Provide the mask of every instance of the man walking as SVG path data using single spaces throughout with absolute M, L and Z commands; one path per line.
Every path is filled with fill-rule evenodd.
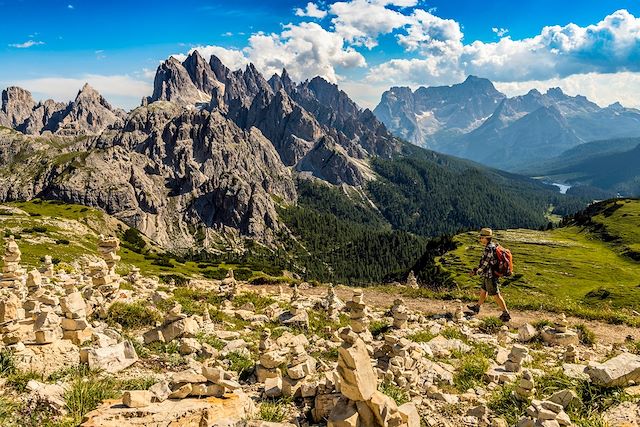
M 473 305 L 468 305 L 468 308 L 476 314 L 478 314 L 483 303 L 485 302 L 487 295 L 492 296 L 502 311 L 500 319 L 506 322 L 510 320 L 511 318 L 505 302 L 499 290 L 498 278 L 494 271 L 497 266 L 498 260 L 496 254 L 496 244 L 492 241 L 493 237 L 493 231 L 489 228 L 482 228 L 479 235 L 480 242 L 484 247 L 483 254 L 478 267 L 473 269 L 469 274 L 472 276 L 477 275 L 481 276 L 483 280 L 478 303 Z

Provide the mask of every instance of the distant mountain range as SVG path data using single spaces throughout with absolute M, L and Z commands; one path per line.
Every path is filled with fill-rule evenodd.
M 493 84 L 487 79 L 470 76 L 462 83 L 450 86 L 419 88 L 414 92 L 405 87 L 394 87 L 384 93 L 374 113 L 394 134 L 420 146 L 472 160 L 494 167 L 511 171 L 529 170 L 532 164 L 551 159 L 572 148 L 590 141 L 640 136 L 640 110 L 624 108 L 618 102 L 603 109 L 583 96 L 568 96 L 558 88 L 550 89 L 544 94 L 534 89 L 524 95 L 510 98 L 496 90 Z
M 110 106 L 99 93 L 86 84 L 72 103 L 35 102 L 27 91 L 13 87 L 3 91 L 0 118 L 0 186 L 0 200 L 52 199 L 98 207 L 136 228 L 166 248 L 177 250 L 241 251 L 248 241 L 260 248 L 287 248 L 287 253 L 330 274 L 335 274 L 338 259 L 357 266 L 359 277 L 375 278 L 415 261 L 414 256 L 422 251 L 425 237 L 482 227 L 545 227 L 545 213 L 551 204 L 562 214 L 582 208 L 584 199 L 560 195 L 553 186 L 411 145 L 392 135 L 370 110 L 360 108 L 337 86 L 319 77 L 299 83 L 293 82 L 285 70 L 265 80 L 252 64 L 241 70 L 230 70 L 214 55 L 208 62 L 196 50 L 183 61 L 170 57 L 157 68 L 153 93 L 143 99 L 140 107 L 125 113 Z M 470 131 L 503 100 L 495 89 L 477 114 L 459 114 L 451 109 L 447 123 Z M 482 79 L 470 79 L 470 83 L 489 92 L 493 85 Z M 367 260 L 352 261 L 352 254 L 367 255 Z M 401 261 L 389 261 L 396 254 L 405 254 Z M 478 106 L 470 100 L 470 112 Z

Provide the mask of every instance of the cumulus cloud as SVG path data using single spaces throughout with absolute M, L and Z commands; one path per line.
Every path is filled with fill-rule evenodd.
M 336 68 L 351 68 L 367 66 L 364 56 L 351 47 L 345 46 L 345 40 L 338 34 L 325 29 L 317 23 L 309 22 L 303 22 L 299 24 L 288 24 L 284 26 L 282 32 L 269 34 L 262 32 L 254 33 L 249 39 L 248 46 L 242 50 L 230 49 L 218 46 L 197 46 L 190 49 L 189 53 L 197 49 L 206 60 L 212 55 L 216 55 L 228 67 L 232 69 L 244 68 L 251 61 L 267 78 L 275 73 L 280 73 L 284 67 L 294 79 L 299 81 L 317 76 L 321 76 L 332 82 L 337 82 L 339 78 Z M 187 54 L 172 54 L 177 60 L 185 61 Z
M 114 104 L 130 108 L 140 105 L 141 98 L 150 94 L 153 88 L 150 82 L 136 79 L 126 75 L 107 75 L 87 74 L 76 78 L 50 77 L 13 81 L 9 84 L 22 87 L 32 92 L 37 98 L 42 99 L 50 98 L 62 101 L 73 100 L 84 83 L 88 83 Z
M 420 9 L 413 13 L 416 22 L 409 26 L 406 34 L 398 34 L 398 41 L 406 50 L 419 52 L 422 57 L 410 59 L 393 59 L 370 70 L 369 78 L 377 82 L 383 72 L 393 81 L 405 80 L 414 82 L 419 75 L 427 85 L 432 81 L 438 81 L 440 76 L 450 73 L 452 82 L 458 80 L 460 74 L 475 74 L 498 81 L 514 81 L 543 80 L 566 77 L 574 74 L 597 73 L 611 73 L 623 71 L 640 71 L 640 20 L 625 10 L 616 11 L 598 23 L 582 27 L 575 24 L 548 26 L 543 28 L 539 34 L 529 38 L 515 40 L 508 36 L 491 43 L 476 41 L 465 45 L 462 40 L 463 34 L 455 21 L 441 19 Z
M 327 16 L 327 11 L 320 9 L 314 2 L 309 2 L 304 9 L 300 8 L 296 8 L 295 15 L 301 17 L 309 17 L 321 19 Z
M 370 49 L 378 45 L 377 39 L 379 35 L 389 33 L 412 22 L 410 17 L 398 11 L 385 7 L 389 5 L 409 5 L 415 2 L 405 1 L 350 0 L 333 3 L 330 8 L 330 13 L 335 16 L 331 21 L 337 33 L 350 43 L 357 46 L 364 46 Z
M 10 44 L 7 46 L 11 47 L 23 49 L 25 48 L 29 48 L 33 46 L 42 45 L 46 44 L 45 43 L 41 41 L 29 40 L 27 41 L 22 43 Z

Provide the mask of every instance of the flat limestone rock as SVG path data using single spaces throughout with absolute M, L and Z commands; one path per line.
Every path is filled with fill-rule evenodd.
M 119 399 L 105 400 L 100 407 L 86 415 L 81 425 L 85 427 L 121 427 L 125 426 L 154 427 L 185 427 L 190 426 L 211 427 L 225 423 L 234 423 L 250 417 L 254 412 L 254 405 L 250 398 L 244 393 L 237 392 L 232 394 L 227 394 L 222 398 L 211 397 L 200 399 L 167 400 L 149 405 L 143 408 L 128 408 L 121 404 Z
M 552 328 L 546 328 L 541 331 L 541 335 L 544 342 L 550 345 L 561 345 L 559 346 L 578 345 L 579 343 L 579 337 L 577 333 L 573 331 L 569 330 L 562 332 L 556 330 Z
M 591 379 L 595 383 L 606 387 L 625 386 L 632 382 L 638 382 L 640 379 L 640 356 L 629 353 L 623 353 L 603 363 L 590 363 L 584 371 Z

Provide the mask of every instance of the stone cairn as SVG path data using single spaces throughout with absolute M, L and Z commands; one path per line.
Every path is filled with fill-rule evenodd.
M 20 287 L 25 270 L 20 267 L 21 256 L 21 252 L 15 240 L 13 234 L 7 238 L 7 241 L 5 247 L 5 252 L 3 258 L 2 277 L 0 281 L 0 287 L 5 288 L 16 288 Z
M 370 321 L 366 305 L 364 302 L 363 291 L 360 289 L 355 290 L 351 301 L 347 301 L 347 308 L 349 312 L 350 322 L 350 326 L 353 331 L 358 334 L 367 342 L 371 342 L 373 338 L 369 329 L 369 325 Z
M 564 410 L 563 405 L 549 400 L 544 400 L 542 401 L 533 399 L 531 404 L 526 410 L 527 417 L 523 417 L 517 424 L 518 427 L 558 426 L 571 426 L 572 424 L 570 419 Z
M 418 289 L 419 287 L 414 271 L 410 271 L 407 278 L 406 282 L 406 286 L 413 289 Z
M 329 319 L 334 322 L 339 320 L 340 302 L 337 297 L 335 290 L 331 283 L 328 288 L 326 297 L 325 298 L 325 303 L 324 305 Z
M 569 344 L 566 348 L 565 353 L 564 351 L 563 359 L 565 363 L 570 363 L 574 364 L 579 362 L 579 357 L 577 349 L 575 345 L 571 344 Z
M 263 330 L 259 344 L 260 358 L 255 370 L 256 375 L 258 382 L 265 382 L 271 378 L 275 378 L 279 379 L 281 389 L 281 380 L 282 374 L 279 368 L 282 365 L 286 362 L 286 357 L 281 352 L 277 345 L 271 340 L 271 333 L 269 329 Z
M 228 272 L 226 277 L 222 280 L 220 288 L 221 292 L 225 295 L 227 299 L 233 299 L 237 295 L 238 291 L 238 284 L 234 276 L 234 272 L 230 269 Z
M 295 396 L 300 388 L 306 377 L 315 374 L 317 362 L 313 357 L 309 356 L 303 344 L 299 344 L 297 345 L 291 346 L 288 357 L 288 364 L 286 370 L 287 375 L 283 382 L 283 394 L 287 396 Z
M 120 260 L 120 256 L 116 254 L 119 249 L 119 239 L 115 237 L 107 237 L 100 235 L 97 246 L 98 254 L 104 262 L 91 263 L 89 266 L 89 273 L 93 286 L 99 289 L 105 296 L 113 293 L 119 289 L 119 277 L 115 271 L 116 263 Z
M 391 313 L 393 317 L 393 328 L 398 329 L 405 329 L 407 326 L 409 315 L 406 307 L 402 299 L 399 298 L 395 300 L 391 309 Z
M 568 328 L 568 322 L 565 315 L 563 313 L 558 320 L 554 322 L 554 326 L 545 328 L 541 332 L 541 336 L 546 343 L 552 345 L 562 345 L 567 346 L 572 344 L 576 346 L 579 342 L 579 337 L 577 333 Z
M 52 278 L 54 275 L 54 266 L 51 255 L 45 255 L 44 260 L 44 264 L 41 272 L 42 272 L 43 276 L 48 279 Z
M 384 335 L 384 344 L 374 352 L 374 356 L 377 361 L 376 365 L 378 378 L 396 385 L 408 391 L 413 394 L 417 393 L 429 383 L 433 382 L 432 376 L 434 373 L 433 369 L 425 365 L 425 358 L 426 354 L 420 345 L 405 338 L 401 338 L 391 334 Z
M 519 372 L 521 369 L 523 361 L 528 357 L 528 348 L 521 345 L 515 344 L 512 348 L 508 356 L 504 366 L 506 372 Z
M 525 369 L 522 374 L 522 376 L 518 382 L 514 391 L 515 396 L 522 400 L 528 400 L 535 392 L 535 384 L 533 376 L 529 370 Z
M 411 402 L 398 407 L 394 400 L 377 390 L 377 377 L 373 369 L 365 343 L 352 328 L 347 327 L 341 330 L 340 335 L 344 342 L 338 349 L 339 353 L 337 370 L 339 378 L 339 387 L 341 396 L 333 408 L 328 418 L 327 427 L 358 426 L 383 427 L 398 427 L 402 426 L 417 427 L 421 424 L 416 408 Z
M 72 341 L 74 344 L 79 345 L 84 342 L 91 339 L 92 334 L 92 330 L 86 318 L 87 314 L 86 305 L 81 293 L 76 291 L 60 299 L 60 303 L 64 317 L 61 324 L 63 331 L 63 338 Z

